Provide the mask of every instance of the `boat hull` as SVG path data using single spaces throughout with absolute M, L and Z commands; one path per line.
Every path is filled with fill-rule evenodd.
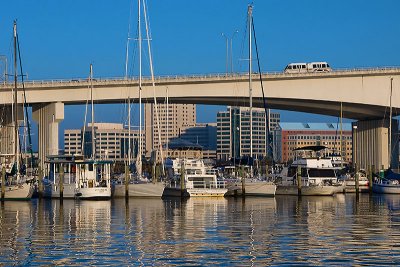
M 34 188 L 32 184 L 28 183 L 23 183 L 25 184 L 7 186 L 5 187 L 5 191 L 4 200 L 30 200 L 32 197 L 34 190 Z
M 274 197 L 276 193 L 277 186 L 274 184 L 270 182 L 257 181 L 255 182 L 246 182 L 245 185 L 245 196 L 251 196 L 270 197 Z M 241 196 L 243 195 L 241 183 L 234 183 L 236 184 L 228 185 L 228 190 L 227 195 L 232 196 Z
M 303 186 L 301 189 L 301 195 L 308 196 L 331 196 L 337 193 L 339 193 L 343 192 L 343 187 L 341 186 Z M 298 195 L 298 189 L 296 185 L 278 185 L 276 191 L 276 195 Z
M 97 199 L 102 200 L 111 198 L 111 189 L 106 187 L 102 187 L 80 188 L 76 188 L 76 184 L 63 184 L 63 194 L 62 199 Z M 43 197 L 48 198 L 60 198 L 60 188 L 58 184 L 54 184 L 45 180 L 43 184 L 44 186 Z
M 228 189 L 226 188 L 194 188 L 182 189 L 178 187 L 165 187 L 163 195 L 163 197 L 224 197 L 227 193 Z
M 45 182 L 43 184 L 43 197 L 46 198 L 60 198 L 60 187 L 56 184 Z M 74 199 L 76 196 L 76 185 L 74 184 L 64 184 L 63 187 L 63 198 L 66 199 Z
M 156 198 L 160 198 L 163 196 L 164 188 L 165 187 L 164 183 L 156 182 L 158 183 L 145 183 L 129 184 L 128 187 L 128 191 L 129 197 L 143 197 Z M 123 184 L 115 184 L 113 190 L 113 196 L 116 197 L 125 197 L 125 185 Z
M 177 187 L 165 187 L 163 193 L 162 197 L 190 197 L 190 195 L 187 190 L 188 189 L 181 189 Z
M 375 184 L 374 182 L 373 187 L 373 191 L 374 193 L 383 194 L 400 194 L 400 185 L 380 184 Z
M 111 199 L 111 194 L 112 196 L 111 189 L 112 188 L 104 187 L 93 187 L 89 188 L 79 188 L 79 189 L 76 194 L 76 198 L 80 199 L 95 200 L 106 200 Z

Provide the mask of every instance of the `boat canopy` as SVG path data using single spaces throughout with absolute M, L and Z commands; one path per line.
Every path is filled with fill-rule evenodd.
M 320 151 L 328 148 L 325 146 L 317 145 L 315 146 L 306 146 L 297 148 L 292 151 L 305 151 L 303 150 L 309 151 L 313 151 L 315 152 Z

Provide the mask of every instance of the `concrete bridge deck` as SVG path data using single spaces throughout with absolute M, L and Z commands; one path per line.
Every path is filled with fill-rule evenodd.
M 337 70 L 330 72 L 294 74 L 276 73 L 263 73 L 262 77 L 268 108 L 297 111 L 319 114 L 338 116 L 341 102 L 343 103 L 343 117 L 360 120 L 382 118 L 387 114 L 390 98 L 390 78 L 393 78 L 393 89 L 392 104 L 396 115 L 400 110 L 400 67 L 385 68 L 351 69 Z M 222 74 L 171 76 L 162 76 L 156 77 L 156 89 L 157 101 L 161 102 L 165 101 L 166 92 L 168 87 L 169 101 L 173 103 L 189 103 L 248 106 L 248 74 L 244 73 L 230 75 Z M 29 81 L 25 82 L 27 101 L 30 105 L 59 102 L 66 104 L 83 104 L 90 98 L 90 84 L 87 78 L 83 79 Z M 93 82 L 95 103 L 118 103 L 125 102 L 129 95 L 134 103 L 138 98 L 138 78 L 95 78 Z M 253 100 L 254 106 L 263 107 L 262 94 L 259 78 L 259 74 L 253 74 Z M 142 102 L 153 102 L 154 92 L 149 78 L 143 78 Z M 0 85 L 0 104 L 10 104 L 12 100 L 10 92 L 13 87 L 12 83 Z

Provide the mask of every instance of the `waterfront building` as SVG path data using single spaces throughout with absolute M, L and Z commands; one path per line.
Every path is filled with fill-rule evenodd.
M 250 156 L 250 112 L 248 107 L 233 107 L 229 106 L 226 111 L 217 112 L 217 159 L 225 161 L 233 157 L 238 158 L 245 156 Z M 267 153 L 267 117 L 263 108 L 253 108 L 252 115 L 252 134 L 253 158 L 264 158 Z M 280 113 L 270 112 L 269 124 L 272 132 L 280 121 Z
M 180 138 L 172 138 L 169 143 L 169 148 L 167 152 L 167 156 L 168 158 L 195 159 L 202 159 L 203 157 L 203 148 L 202 146 Z
M 196 125 L 191 127 L 184 127 L 180 134 L 180 138 L 182 139 L 201 146 L 202 150 L 203 158 L 212 159 L 216 159 L 217 134 L 217 123 L 196 123 Z
M 286 163 L 294 159 L 295 153 L 293 150 L 300 147 L 309 146 L 323 146 L 327 147 L 326 153 L 331 154 L 331 153 L 340 154 L 340 147 L 342 144 L 342 157 L 344 161 L 351 162 L 352 160 L 352 132 L 351 123 L 342 123 L 342 143 L 341 140 L 340 125 L 333 123 L 293 123 L 281 122 L 278 127 L 274 132 L 275 139 L 274 146 L 275 160 L 278 162 Z
M 184 129 L 195 126 L 196 122 L 196 104 L 158 104 L 157 108 L 158 110 L 159 123 L 161 135 L 160 136 L 162 146 L 167 143 L 167 139 L 172 140 L 170 139 L 178 137 Z M 149 156 L 152 151 L 159 149 L 159 140 L 157 122 L 156 112 L 154 104 L 145 104 L 145 131 L 146 155 Z
M 129 141 L 131 144 L 131 158 L 133 159 L 137 156 L 138 148 L 138 142 L 139 130 L 131 130 L 130 135 L 128 129 L 124 128 L 122 124 L 114 123 L 94 123 L 95 145 L 95 157 L 97 158 L 108 159 L 118 161 L 122 161 L 128 159 Z M 65 154 L 82 154 L 82 143 L 83 129 L 66 129 L 64 132 L 64 150 Z M 93 155 L 92 148 L 92 135 L 91 122 L 85 129 L 84 140 L 84 155 L 89 156 Z M 144 134 L 142 134 L 142 149 L 144 149 Z

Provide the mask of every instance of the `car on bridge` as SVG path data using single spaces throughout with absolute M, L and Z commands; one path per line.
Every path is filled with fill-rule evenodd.
M 291 63 L 286 66 L 284 70 L 284 73 L 304 73 L 323 72 L 328 72 L 333 71 L 327 62 L 312 62 L 310 63 Z

